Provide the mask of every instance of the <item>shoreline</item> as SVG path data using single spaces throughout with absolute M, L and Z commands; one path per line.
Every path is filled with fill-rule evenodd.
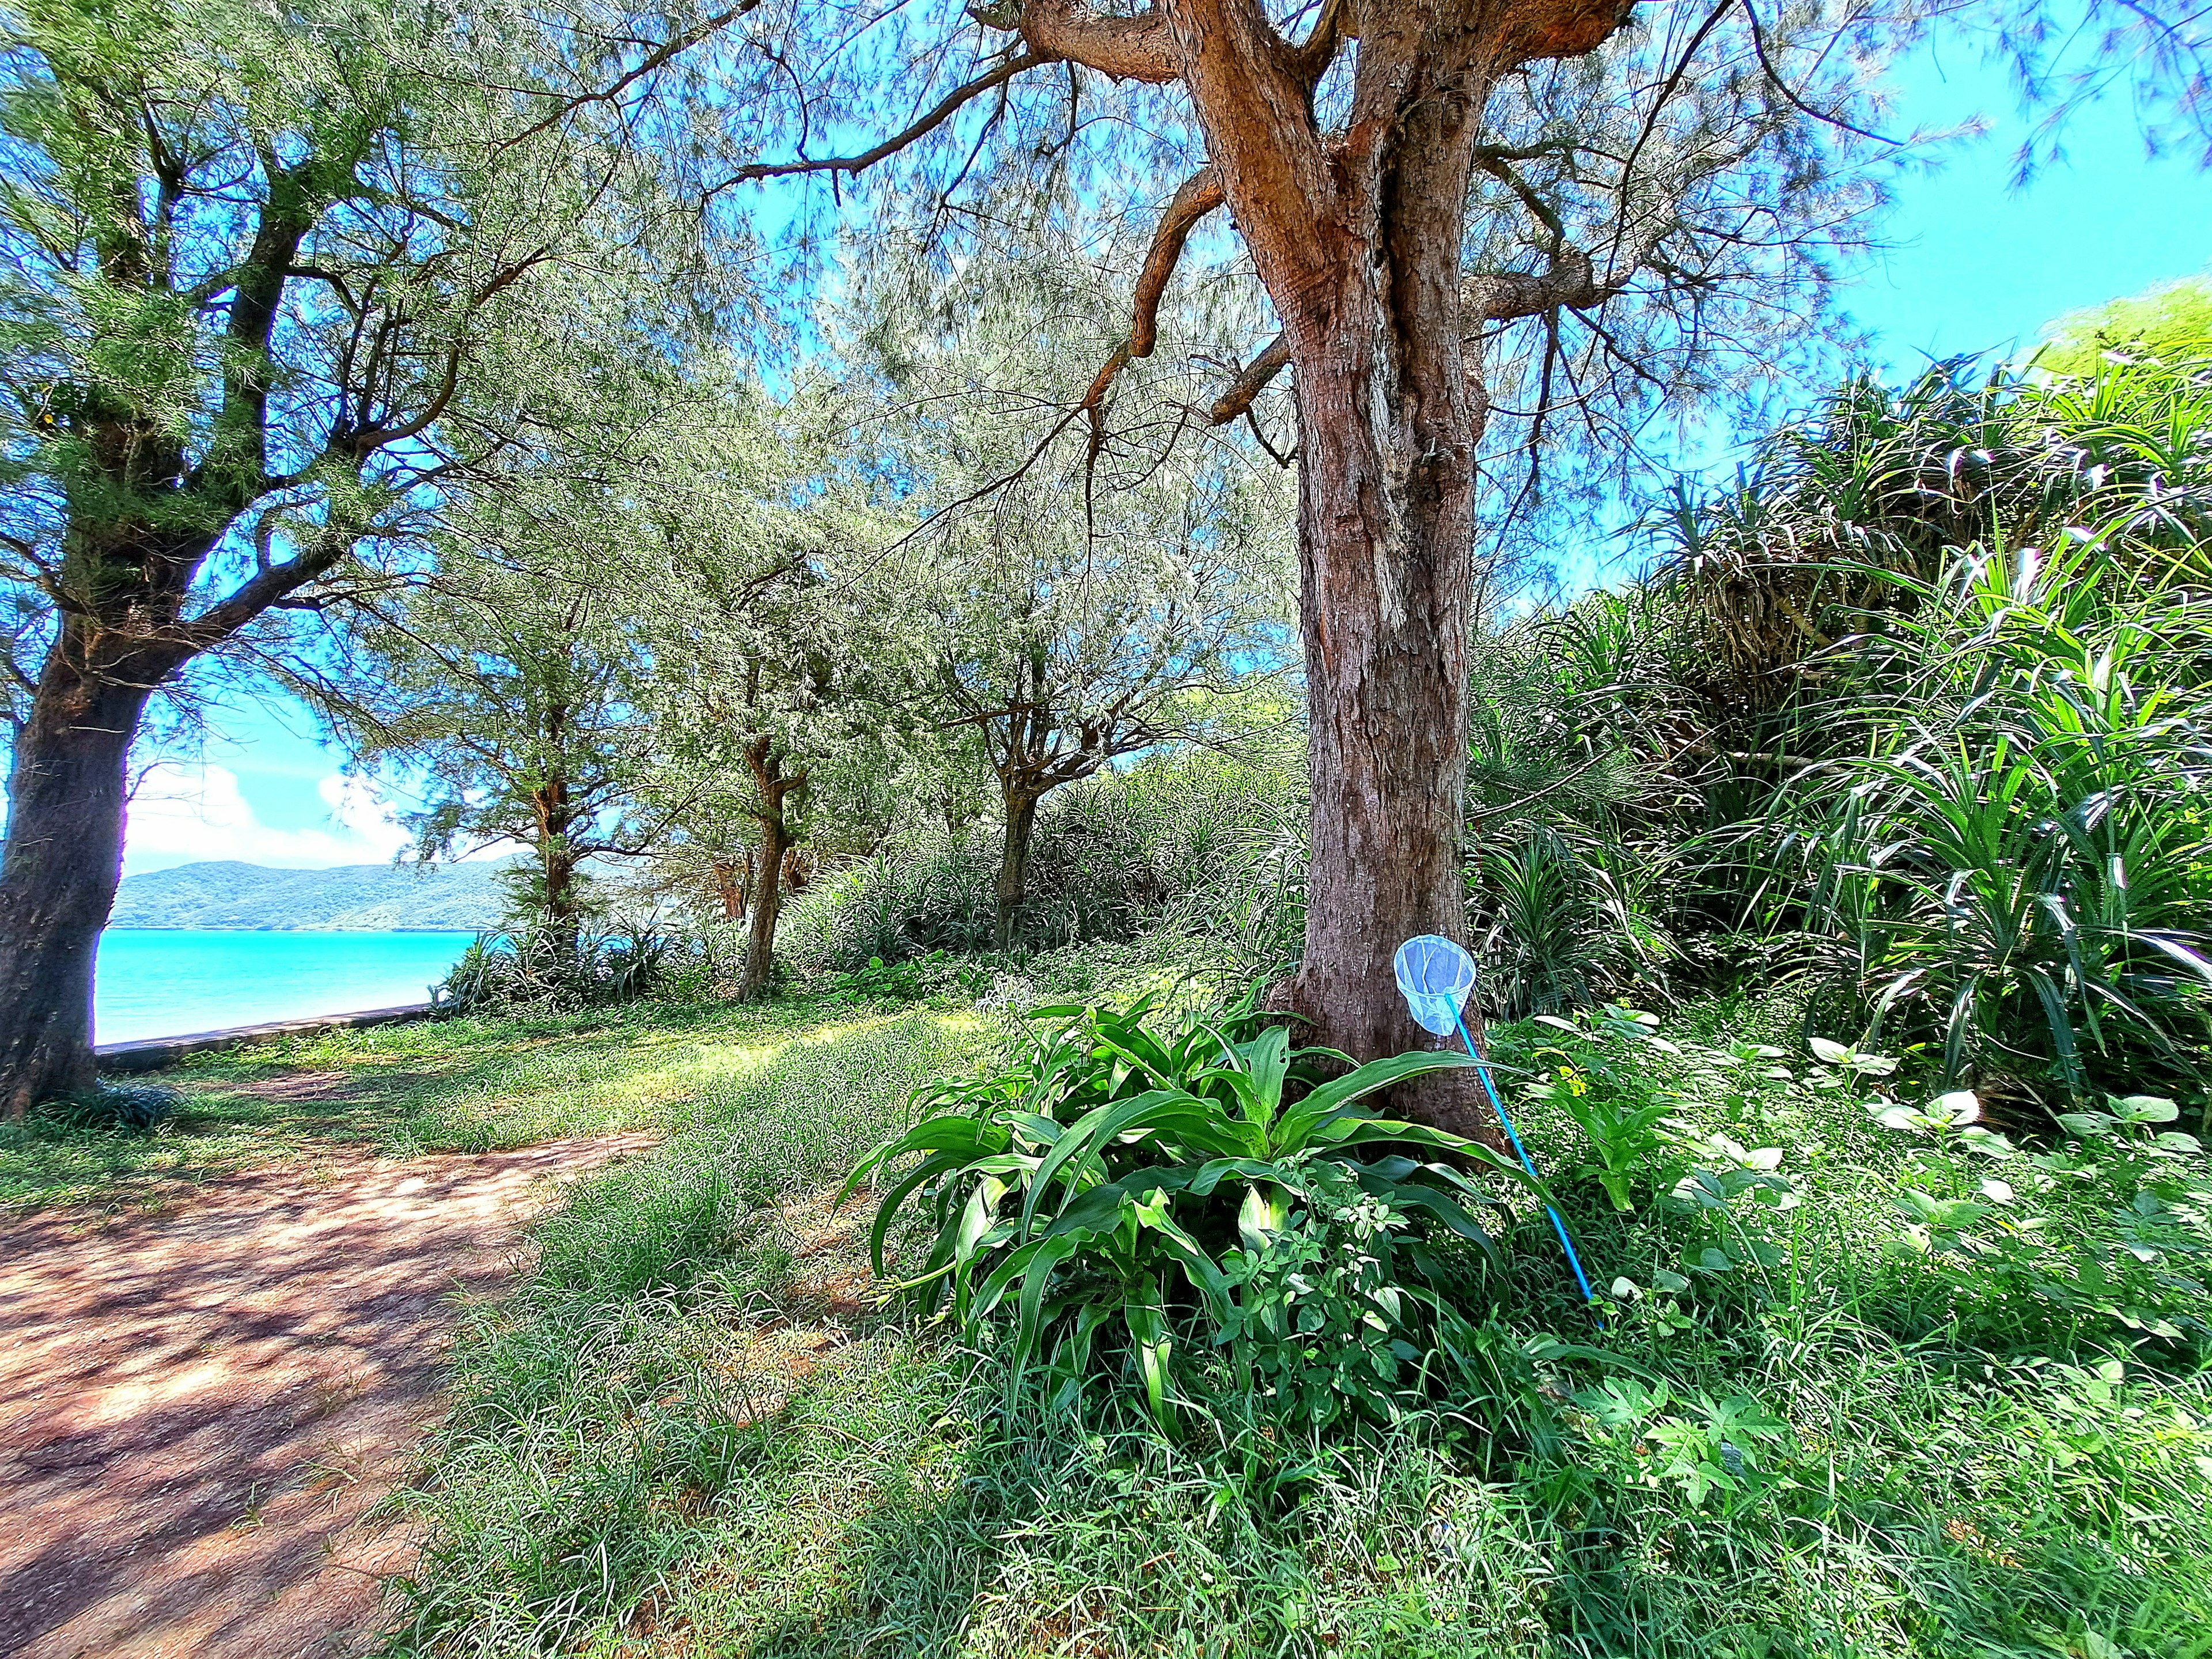
M 449 933 L 475 936 L 498 931 L 496 925 L 474 926 L 404 926 L 385 927 L 289 925 L 282 926 L 179 926 L 152 924 L 109 923 L 101 933 Z
M 343 1013 L 272 1021 L 163 1037 L 137 1039 L 94 1046 L 100 1072 L 129 1073 L 163 1069 L 192 1054 L 279 1042 L 289 1037 L 316 1035 L 332 1030 L 366 1028 L 428 1018 L 437 1012 L 436 1004 L 424 1002 Z

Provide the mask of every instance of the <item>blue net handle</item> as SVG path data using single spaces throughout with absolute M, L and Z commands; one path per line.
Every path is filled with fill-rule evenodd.
M 1457 1032 L 1475 1063 L 1483 1088 L 1521 1163 L 1532 1180 L 1540 1181 L 1536 1166 L 1522 1143 L 1484 1060 L 1461 1016 L 1475 983 L 1475 965 L 1470 954 L 1457 943 L 1440 936 L 1425 935 L 1408 939 L 1394 955 L 1394 969 L 1398 987 L 1414 1020 L 1432 1034 L 1441 1036 Z M 1546 1209 L 1585 1302 L 1595 1303 L 1595 1294 L 1558 1210 L 1547 1205 Z

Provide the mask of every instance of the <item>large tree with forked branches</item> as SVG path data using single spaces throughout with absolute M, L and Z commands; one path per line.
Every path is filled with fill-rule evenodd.
M 1525 507 L 1563 448 L 1620 469 L 1653 416 L 1747 387 L 1824 320 L 1822 243 L 1845 231 L 1875 194 L 1844 165 L 1868 116 L 1863 13 L 1814 1 L 1769 15 L 1753 0 L 1678 8 L 1633 24 L 1628 0 L 1331 0 L 1284 10 L 1255 0 L 1009 0 L 963 11 L 865 13 L 806 4 L 744 25 L 780 72 L 750 115 L 764 151 L 780 137 L 792 154 L 737 169 L 730 185 L 828 174 L 842 205 L 856 179 L 878 190 L 874 210 L 925 216 L 945 245 L 1022 235 L 1018 191 L 1056 185 L 1060 220 L 1155 215 L 1134 263 L 1130 328 L 1084 394 L 1048 423 L 1094 455 L 1113 453 L 1116 381 L 1159 348 L 1170 289 L 1203 262 L 1211 281 L 1257 283 L 1275 323 L 1188 399 L 1191 441 L 1287 400 L 1277 453 L 1294 448 L 1313 807 L 1309 921 L 1303 964 L 1284 995 L 1321 1040 L 1363 1059 L 1427 1042 L 1394 993 L 1389 957 L 1413 933 L 1465 933 L 1465 688 L 1483 506 Z M 887 136 L 858 130 L 889 85 L 912 114 Z M 1433 1091 L 1424 1109 L 1454 1127 L 1481 1127 L 1473 1100 Z
M 682 18 L 588 0 L 524 11 L 440 1 L 408 9 L 341 0 L 276 8 L 210 0 L 14 0 L 0 14 L 0 629 L 12 744 L 7 837 L 0 861 L 0 1116 L 93 1082 L 91 1007 L 96 945 L 118 884 L 131 755 L 149 709 L 224 659 L 271 647 L 267 624 L 288 607 L 323 604 L 365 547 L 401 557 L 453 483 L 534 453 L 552 436 L 633 418 L 651 374 L 715 307 L 720 286 L 679 178 L 692 147 L 682 117 L 684 59 L 758 1 Z

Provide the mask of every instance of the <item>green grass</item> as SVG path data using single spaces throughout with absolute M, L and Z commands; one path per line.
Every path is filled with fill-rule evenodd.
M 87 1130 L 39 1119 L 0 1126 L 0 1212 L 64 1204 L 120 1208 L 159 1206 L 185 1190 L 246 1168 L 352 1150 L 392 1156 L 503 1149 L 560 1138 L 674 1130 L 696 1120 L 701 1100 L 763 1067 L 786 1045 L 894 1017 L 896 1004 L 850 997 L 746 1007 L 647 1006 L 585 1014 L 460 1018 L 344 1031 L 195 1059 L 156 1077 L 182 1097 L 178 1114 L 152 1133 Z
M 396 1605 L 395 1653 L 794 1656 L 1233 1655 L 1942 1656 L 2177 1659 L 2212 1654 L 2212 1409 L 2196 1347 L 1996 1294 L 1896 1249 L 1898 1180 L 1941 1182 L 1844 1101 L 1825 1115 L 1755 1095 L 1729 1125 L 1757 1144 L 1784 1143 L 1802 1203 L 1750 1222 L 1789 1254 L 1591 1316 L 1575 1302 L 1540 1211 L 1520 1218 L 1491 1323 L 1492 1395 L 1336 1449 L 1301 1448 L 1225 1426 L 1168 1444 L 1111 1413 L 1088 1421 L 1005 1412 L 991 1362 L 824 1289 L 856 1270 L 858 1246 L 809 1200 L 890 1124 L 912 1083 L 980 1058 L 991 1034 L 915 1014 L 792 1042 L 757 1069 L 700 1091 L 696 1116 L 658 1152 L 586 1183 L 539 1231 L 539 1265 L 507 1297 L 472 1310 L 456 1354 L 456 1409 L 417 1485 L 394 1504 L 423 1526 L 428 1548 Z M 1712 1218 L 1651 1205 L 1619 1218 L 1595 1188 L 1561 1193 L 1595 1270 L 1650 1284 L 1716 1237 Z M 1707 1404 L 1758 1413 L 1778 1435 L 1738 1491 L 1692 1494 L 1663 1471 L 1666 1437 L 1695 1428 Z M 2049 1198 L 2063 1252 L 2112 1236 L 2106 1197 L 2079 1182 Z M 1609 1425 L 1599 1392 L 1664 1380 L 1668 1404 Z M 1525 1126 L 1540 1158 L 1565 1162 L 1571 1130 L 1540 1109 Z
M 1166 1443 L 1100 1401 L 1087 1419 L 1006 1411 L 995 1363 L 876 1304 L 865 1267 L 864 1203 L 830 1215 L 823 1195 L 902 1115 L 912 1086 L 988 1060 L 1007 1001 L 1144 975 L 1086 957 L 957 1003 L 933 987 L 854 988 L 754 1009 L 645 1006 L 614 1015 L 385 1027 L 201 1062 L 176 1073 L 187 1109 L 154 1136 L 91 1135 L 35 1126 L 0 1140 L 0 1188 L 13 1202 L 142 1203 L 246 1164 L 353 1147 L 404 1153 L 652 1127 L 665 1144 L 577 1184 L 538 1228 L 535 1263 L 503 1296 L 466 1308 L 453 1362 L 453 1409 L 413 1485 L 389 1504 L 419 1527 L 425 1551 L 388 1609 L 395 1655 L 811 1656 L 1396 1656 L 2169 1659 L 2212 1655 L 2212 1396 L 2201 1370 L 2206 1219 L 2179 1194 L 2152 1264 L 2106 1271 L 2120 1322 L 2076 1294 L 2089 1265 L 2153 1237 L 2118 1188 L 2069 1175 L 2036 1198 L 2048 1225 L 2027 1267 L 1961 1267 L 1901 1249 L 1900 1184 L 1959 1199 L 1990 1167 L 1931 1153 L 1874 1127 L 1850 1100 L 1700 1081 L 1696 1051 L 1756 1014 L 1706 1008 L 1676 1023 L 1682 1057 L 1641 1056 L 1620 1087 L 1663 1090 L 1705 1128 L 1780 1149 L 1800 1203 L 1717 1217 L 1648 1200 L 1621 1216 L 1593 1184 L 1559 1191 L 1595 1275 L 1656 1288 L 1595 1318 L 1577 1302 L 1540 1211 L 1525 1206 L 1504 1233 L 1510 1268 L 1489 1284 L 1486 1382 L 1455 1393 L 1446 1412 L 1331 1447 L 1301 1446 L 1197 1413 L 1183 1442 Z M 1774 1426 L 1739 1490 L 1693 1492 L 1666 1465 L 1713 1410 Z M 1530 1103 L 1522 1127 L 1547 1168 L 1571 1167 L 1577 1133 L 1558 1103 Z M 1499 1034 L 1505 1052 L 1573 1041 L 1528 1027 Z M 319 1078 L 329 1093 L 286 1101 L 268 1085 Z M 1717 1243 L 1736 1255 L 1728 1273 L 1692 1268 Z M 2162 1310 L 2197 1335 L 2144 1329 Z

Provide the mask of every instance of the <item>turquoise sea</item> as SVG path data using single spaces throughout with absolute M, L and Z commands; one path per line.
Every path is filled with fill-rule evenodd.
M 366 1010 L 428 1000 L 428 989 L 461 955 L 475 935 L 459 932 L 215 931 L 110 928 L 101 937 L 97 967 L 94 1034 L 100 1043 L 180 1035 L 253 1023 Z

